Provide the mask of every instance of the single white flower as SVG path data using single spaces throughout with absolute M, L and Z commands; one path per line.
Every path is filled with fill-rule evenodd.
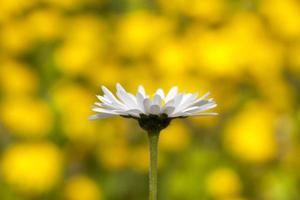
M 217 113 L 211 113 L 203 112 L 218 106 L 213 99 L 205 99 L 209 96 L 209 92 L 198 98 L 198 93 L 178 93 L 178 87 L 174 86 L 170 90 L 166 95 L 162 89 L 158 89 L 152 97 L 147 95 L 143 86 L 139 86 L 136 95 L 129 93 L 117 82 L 116 87 L 117 91 L 116 96 L 108 89 L 104 86 L 101 87 L 104 95 L 96 95 L 100 102 L 96 102 L 92 110 L 98 114 L 94 115 L 89 118 L 92 120 L 101 119 L 116 116 L 130 117 L 137 119 L 147 116 L 163 116 L 170 119 L 193 116 L 206 116 L 217 115 Z
M 204 112 L 217 106 L 213 99 L 205 99 L 209 96 L 209 92 L 198 98 L 198 93 L 179 93 L 177 87 L 172 87 L 166 95 L 162 89 L 158 89 L 152 97 L 147 95 L 143 86 L 139 86 L 136 95 L 129 93 L 118 83 L 116 86 L 117 89 L 116 96 L 103 85 L 102 88 L 104 94 L 103 96 L 99 95 L 96 97 L 101 101 L 96 103 L 92 111 L 99 113 L 90 117 L 91 120 L 101 119 L 116 116 L 132 118 L 136 119 L 141 127 L 148 132 L 150 159 L 149 182 L 149 200 L 157 200 L 157 168 L 158 144 L 160 132 L 163 129 L 167 127 L 172 119 L 193 116 L 206 116 L 217 115 L 217 113 L 212 113 Z

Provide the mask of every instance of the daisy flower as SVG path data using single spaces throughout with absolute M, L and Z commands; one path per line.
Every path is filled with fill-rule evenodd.
M 166 95 L 162 89 L 158 89 L 153 96 L 147 94 L 143 86 L 140 85 L 135 95 L 128 92 L 118 83 L 116 85 L 116 96 L 108 89 L 104 86 L 101 87 L 104 95 L 96 95 L 100 102 L 96 102 L 92 110 L 97 113 L 89 118 L 92 120 L 100 119 L 117 116 L 120 116 L 137 119 L 145 130 L 146 129 L 152 128 L 145 126 L 147 121 L 152 121 L 157 124 L 158 121 L 168 123 L 175 118 L 181 118 L 195 116 L 209 116 L 216 115 L 218 113 L 204 112 L 218 106 L 212 98 L 206 99 L 209 95 L 209 93 L 207 93 L 202 96 L 198 97 L 198 93 L 180 93 L 177 86 L 172 87 Z M 165 128 L 163 125 L 161 128 Z
M 101 119 L 110 117 L 119 116 L 136 119 L 141 127 L 148 132 L 150 158 L 149 181 L 149 200 L 157 200 L 157 168 L 158 144 L 160 131 L 168 126 L 171 120 L 177 118 L 182 118 L 194 116 L 208 116 L 217 115 L 217 113 L 207 112 L 206 111 L 218 106 L 212 98 L 208 99 L 209 93 L 207 93 L 202 96 L 198 97 L 198 93 L 182 93 L 178 92 L 178 87 L 172 87 L 166 95 L 162 89 L 158 89 L 153 96 L 147 94 L 143 86 L 139 86 L 136 95 L 129 93 L 118 83 L 116 85 L 116 96 L 108 89 L 104 86 L 101 87 L 104 94 L 102 95 L 96 95 L 100 102 L 96 102 L 92 110 L 97 113 L 89 118 L 92 120 Z

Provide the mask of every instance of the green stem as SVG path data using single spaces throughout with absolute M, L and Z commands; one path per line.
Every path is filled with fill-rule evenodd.
M 157 168 L 158 152 L 158 146 L 159 136 L 159 132 L 150 132 L 150 131 L 148 132 L 149 144 L 150 158 L 149 177 L 149 200 L 157 200 L 157 176 L 158 172 Z

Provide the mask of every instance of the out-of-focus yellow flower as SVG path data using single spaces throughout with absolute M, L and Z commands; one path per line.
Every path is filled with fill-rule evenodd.
M 204 95 L 205 92 L 210 90 L 209 89 L 212 83 L 210 81 L 206 79 L 208 77 L 203 78 L 202 75 L 195 73 L 197 72 L 191 73 L 182 73 L 184 74 L 179 73 L 173 76 L 168 76 L 168 78 L 162 78 L 166 76 L 163 73 L 161 78 L 160 87 L 163 87 L 164 90 L 168 91 L 172 86 L 177 85 L 181 91 L 199 91 L 199 95 Z
M 175 39 L 173 40 L 165 41 L 158 44 L 153 53 L 153 57 L 155 62 L 155 65 L 159 67 L 163 74 L 168 74 L 170 75 L 176 73 L 174 74 L 179 74 L 186 70 L 188 70 L 188 68 L 191 64 L 190 54 L 189 53 L 188 49 L 185 44 L 186 43 L 180 42 L 177 41 L 180 39 Z
M 281 36 L 286 38 L 287 39 L 292 39 L 300 36 L 300 5 L 299 1 L 295 0 L 262 0 L 264 1 L 260 1 L 260 9 L 261 11 L 267 18 L 268 19 L 272 29 Z
M 4 153 L 2 158 L 1 167 L 2 172 L 4 179 L 16 189 L 27 193 L 41 193 L 49 191 L 56 183 L 59 179 L 61 174 L 62 162 L 61 154 L 57 147 L 50 143 L 42 142 L 38 143 L 25 143 L 15 144 L 9 147 Z
M 227 5 L 225 0 L 204 0 L 200 1 L 194 0 L 187 1 L 183 0 L 176 0 L 171 3 L 165 0 L 157 0 L 159 5 L 161 6 L 161 8 L 168 12 L 172 12 L 176 14 L 178 13 L 178 12 L 188 16 L 205 20 L 205 22 L 215 22 L 220 20 L 226 11 Z
M 101 200 L 102 198 L 102 193 L 98 186 L 96 182 L 89 178 L 89 177 L 81 175 L 77 175 L 77 176 L 72 177 L 68 180 L 67 181 L 64 189 L 63 194 L 65 200 Z
M 183 149 L 188 145 L 190 141 L 190 137 L 186 127 L 185 128 L 184 124 L 178 121 L 173 121 L 170 126 L 161 133 L 160 138 L 160 144 L 161 148 L 167 151 L 179 151 Z
M 96 134 L 97 132 L 97 158 L 100 164 L 106 168 L 110 170 L 117 170 L 121 169 L 130 165 L 130 159 L 134 156 L 130 154 L 130 148 L 126 141 L 126 130 L 127 126 L 124 122 L 124 119 L 116 118 L 113 118 L 102 121 L 94 122 L 89 121 L 90 125 L 98 123 Z M 143 153 L 141 152 L 140 156 Z
M 260 38 L 256 40 L 256 42 L 251 44 L 247 46 L 250 52 L 245 60 L 249 62 L 246 63 L 247 69 L 248 73 L 249 72 L 256 77 L 262 78 L 266 79 L 267 77 L 271 77 L 279 73 L 283 64 L 283 52 L 281 46 L 276 42 L 266 38 Z
M 99 162 L 100 160 L 101 165 L 108 169 L 113 170 L 118 170 L 128 166 L 129 158 L 130 151 L 128 146 L 125 142 L 121 141 L 110 141 L 112 142 L 108 145 L 102 145 L 98 150 Z M 102 134 L 106 134 L 104 131 L 103 133 L 99 133 Z
M 132 12 L 126 16 L 122 17 L 122 21 L 119 22 L 116 37 L 115 36 L 116 43 L 119 47 L 120 52 L 124 55 L 128 56 L 133 57 L 142 55 L 150 51 L 154 44 L 158 44 L 156 43 L 162 40 L 161 39 L 170 34 L 170 30 L 172 29 L 172 24 L 165 18 L 160 17 L 150 13 L 146 11 L 135 11 L 137 12 Z M 149 26 L 149 22 L 151 22 L 151 26 Z
M 242 186 L 241 183 L 240 179 L 237 173 L 231 169 L 229 168 L 219 168 L 210 173 L 206 181 L 207 189 L 211 195 L 215 197 L 217 199 L 236 199 L 232 197 L 234 197 L 238 195 L 241 191 Z
M 106 168 L 112 170 L 118 170 L 123 168 L 129 165 L 130 159 L 130 152 L 130 148 L 127 143 L 126 138 L 127 131 L 125 130 L 128 128 L 126 124 L 124 119 L 120 118 L 110 118 L 112 119 L 107 119 L 103 121 L 93 122 L 89 121 L 90 125 L 89 126 L 93 125 L 97 125 L 96 130 L 97 138 L 93 140 L 97 141 L 97 158 L 100 164 Z
M 92 93 L 82 86 L 75 83 L 61 81 L 63 82 L 58 82 L 56 83 L 51 91 L 53 96 L 54 101 L 59 110 L 67 117 L 74 118 L 79 118 L 83 119 L 84 117 L 88 117 L 90 113 L 90 108 L 85 105 L 89 105 L 92 104 L 94 100 L 94 96 Z
M 29 8 L 36 3 L 36 0 L 29 0 L 25 1 L 21 0 L 1 0 L 0 5 L 0 21 L 8 20 L 11 16 L 12 17 L 16 16 L 20 14 L 25 10 Z
M 123 67 L 116 63 L 99 63 L 97 64 L 88 68 L 90 69 L 86 71 L 86 74 L 89 79 L 92 83 L 94 85 L 98 86 L 102 85 L 109 86 L 113 86 L 118 82 L 122 82 L 124 74 L 125 73 Z M 102 71 L 101 72 L 101 73 L 98 72 Z
M 199 67 L 199 71 L 202 73 L 208 73 L 214 76 L 228 76 L 241 77 L 241 74 L 247 72 L 254 76 L 261 77 L 271 76 L 279 72 L 283 63 L 283 48 L 279 43 L 269 38 L 260 19 L 253 13 L 249 12 L 243 12 L 233 16 L 231 20 L 221 28 L 214 30 L 196 30 L 192 28 L 188 31 L 187 38 L 189 38 L 194 53 L 195 61 Z
M 273 40 L 269 37 L 261 19 L 254 13 L 250 12 L 242 12 L 235 15 L 224 29 L 227 35 L 232 36 L 236 42 L 237 47 L 236 56 L 239 61 L 240 68 L 246 71 L 252 75 L 259 77 L 263 77 L 272 76 L 275 74 L 279 73 L 280 68 L 283 63 L 283 53 L 282 46 L 277 42 Z
M 188 16 L 194 17 L 208 21 L 212 22 L 219 21 L 222 17 L 223 16 L 226 9 L 227 4 L 226 4 L 225 0 L 202 0 L 200 1 L 196 0 L 186 1 L 182 0 L 182 5 L 180 9 Z
M 68 138 L 69 139 L 76 143 L 82 144 L 91 145 L 95 144 L 97 136 L 98 136 L 99 132 L 95 123 L 90 122 L 86 117 L 84 118 L 72 118 L 72 119 L 64 117 L 62 121 L 64 125 L 62 126 L 64 133 Z
M 225 113 L 229 110 L 236 107 L 241 99 L 243 94 L 240 93 L 239 90 L 238 86 L 235 84 L 226 84 L 228 83 L 228 79 L 223 79 L 225 80 L 208 80 L 207 82 L 211 83 L 210 84 L 205 90 L 210 90 L 212 94 L 212 95 L 218 104 L 218 106 L 214 110 L 218 113 Z M 220 114 L 220 116 L 209 118 L 192 118 L 190 119 L 194 122 L 198 122 L 198 126 L 208 125 L 209 126 L 215 126 L 217 122 L 219 122 L 222 118 Z M 231 100 L 230 101 L 226 101 L 224 100 L 224 96 L 228 96 L 227 95 L 231 96 Z
M 77 142 L 90 144 L 96 142 L 95 138 L 97 137 L 97 131 L 95 126 L 96 124 L 91 123 L 88 119 L 91 112 L 89 107 L 85 105 L 91 105 L 93 101 L 93 97 L 88 90 L 81 86 L 74 84 L 63 82 L 58 82 L 56 86 L 53 87 L 52 93 L 54 101 L 60 112 L 62 116 L 62 127 L 67 137 L 72 140 Z
M 275 130 L 276 116 L 273 111 L 266 107 L 266 105 L 258 103 L 253 103 L 247 106 L 238 116 L 231 120 L 225 130 L 224 142 L 228 150 L 229 150 L 241 159 L 252 162 L 263 162 L 268 161 L 272 159 L 276 156 L 277 149 L 277 145 L 275 137 Z
M 1 29 L 0 42 L 1 40 L 0 46 L 4 49 L 6 54 L 7 53 L 18 54 L 23 53 L 32 47 L 33 38 L 29 28 L 28 24 L 23 21 L 15 21 L 4 24 Z
M 26 21 L 28 24 L 30 31 L 30 33 L 34 35 L 35 37 L 39 39 L 50 40 L 54 38 L 56 38 L 61 35 L 64 28 L 64 19 L 57 11 L 48 9 L 43 9 L 45 10 L 38 10 L 34 12 L 31 13 Z
M 143 63 L 138 63 L 133 65 L 126 67 L 128 68 L 123 68 L 122 73 L 121 81 L 120 83 L 124 84 L 125 87 L 129 89 L 127 91 L 135 93 L 138 85 L 142 85 L 146 88 L 147 92 L 147 93 L 154 94 L 154 93 L 157 89 L 157 88 L 161 87 L 161 79 L 159 79 L 163 77 L 156 76 L 156 70 L 154 70 L 154 66 L 149 64 Z M 136 81 L 131 81 L 131 80 L 135 80 Z
M 30 66 L 24 65 L 26 64 L 16 62 L 12 60 L 8 60 L 1 63 L 0 72 L 0 87 L 3 92 L 7 95 L 12 96 L 12 95 L 16 96 L 20 96 L 26 94 L 31 94 L 37 91 L 38 87 L 38 80 L 37 76 L 33 70 L 28 67 Z
M 196 38 L 191 38 L 191 43 L 193 52 L 196 63 L 198 63 L 199 69 L 202 73 L 207 73 L 211 75 L 218 76 L 230 76 L 239 74 L 241 71 L 240 65 L 241 61 L 238 56 L 239 52 L 239 45 L 235 38 L 229 34 L 228 34 L 222 30 L 216 31 L 212 31 L 206 30 L 208 31 L 203 31 L 201 35 Z M 194 37 L 194 35 L 191 36 Z
M 98 62 L 99 58 L 102 54 L 103 43 L 104 33 L 104 26 L 102 22 L 98 18 L 91 16 L 82 16 L 74 19 L 69 23 L 70 25 L 67 30 L 65 34 L 65 40 L 62 45 L 55 53 L 55 59 L 58 65 L 58 68 L 62 71 L 67 75 L 76 75 L 85 71 L 86 67 Z
M 268 100 L 270 107 L 271 105 L 274 110 L 281 112 L 287 112 L 291 111 L 292 108 L 293 110 L 293 98 L 294 93 L 288 85 L 283 79 L 279 73 L 278 75 L 274 75 L 267 79 L 263 77 L 260 77 L 257 82 L 256 86 L 258 87 L 261 92 L 263 97 Z M 272 73 L 271 71 L 270 74 Z
M 21 98 L 23 99 L 16 98 L 11 99 L 7 99 L 2 103 L 0 116 L 4 126 L 8 128 L 11 133 L 21 136 L 28 137 L 39 137 L 43 136 L 48 133 L 51 129 L 53 125 L 53 115 L 48 105 L 44 102 L 38 99 L 31 99 Z

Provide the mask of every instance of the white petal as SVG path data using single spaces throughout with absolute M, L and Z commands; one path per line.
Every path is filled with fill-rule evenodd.
M 110 104 L 100 103 L 96 102 L 94 105 L 96 106 L 94 107 L 98 107 L 110 110 L 115 110 L 120 108 L 115 107 L 115 106 Z
M 128 110 L 127 113 L 132 116 L 139 117 L 141 113 L 141 111 L 137 109 L 130 109 L 132 110 Z
M 114 111 L 117 115 L 121 115 L 128 116 L 129 115 L 128 110 L 116 110 Z
M 184 116 L 184 113 L 182 112 L 174 112 L 168 115 L 170 117 L 179 117 Z
M 214 103 L 210 103 L 212 104 L 208 104 L 200 107 L 202 110 L 203 111 L 211 109 L 216 107 L 218 105 Z
M 198 105 L 198 103 L 204 100 L 204 101 L 208 101 L 204 99 L 207 98 L 210 94 L 210 92 L 208 92 L 202 96 L 193 103 L 193 107 L 194 105 Z
M 98 95 L 95 96 L 100 100 L 100 101 L 104 103 L 111 104 L 112 102 L 106 98 L 102 96 Z
M 135 97 L 133 95 L 128 95 L 131 93 L 127 93 L 127 92 L 122 86 L 120 83 L 117 83 L 116 86 L 117 91 L 116 93 L 117 95 L 123 102 L 128 108 L 136 108 L 135 104 L 137 103 L 133 101 L 135 101 Z M 131 97 L 133 96 L 133 98 Z
M 134 102 L 136 103 L 136 96 L 130 93 L 127 93 Z
M 219 114 L 217 113 L 195 113 L 191 114 L 187 114 L 186 116 L 216 116 Z
M 202 112 L 213 108 L 217 106 L 217 104 L 213 103 L 210 103 L 203 105 L 197 108 L 198 107 L 192 107 L 196 109 L 192 109 L 188 111 L 184 111 L 188 113 L 193 113 L 191 112 L 195 113 Z
M 124 105 L 109 91 L 111 90 L 109 90 L 104 86 L 101 87 L 105 95 L 106 99 L 107 99 L 115 105 L 115 106 L 124 108 Z
M 165 98 L 164 92 L 160 87 L 156 92 L 155 94 L 160 96 L 162 100 L 163 99 Z
M 160 107 L 159 105 L 151 105 L 150 110 L 150 114 L 155 114 L 155 115 L 160 113 L 161 108 Z
M 185 107 L 183 101 L 184 101 L 189 98 L 192 97 L 192 94 L 185 94 L 187 95 L 182 94 L 178 94 L 175 98 L 175 102 L 174 104 L 175 110 L 172 114 L 173 116 L 177 116 L 176 117 L 181 115 L 182 113 L 183 115 L 183 111 L 182 106 Z M 183 99 L 184 98 L 186 99 Z
M 200 96 L 200 99 L 204 99 L 208 97 L 210 94 L 210 92 L 205 93 L 201 98 Z
M 176 109 L 177 111 L 177 106 L 180 105 L 181 102 L 183 98 L 183 94 L 177 94 L 175 98 L 174 99 L 174 106 Z
M 185 104 L 188 99 L 191 98 L 192 94 L 190 93 L 186 94 L 183 94 L 182 100 L 181 101 L 177 106 L 176 110 L 179 110 L 177 111 L 184 109 L 182 108 L 186 106 L 186 104 Z
M 167 95 L 165 99 L 165 102 L 167 102 L 171 100 L 176 96 L 178 91 L 178 87 L 176 86 L 175 86 L 171 88 Z
M 153 99 L 151 105 L 161 105 L 161 100 L 162 100 L 160 95 L 156 94 L 155 94 Z
M 187 94 L 184 96 L 181 104 L 179 110 L 182 110 L 188 107 L 194 103 L 198 95 L 198 93 L 193 93 L 195 94 L 188 93 L 190 94 Z
M 199 106 L 199 107 L 210 103 L 214 103 L 215 102 L 211 102 L 207 100 L 203 99 L 203 100 L 198 101 L 200 100 L 198 100 L 194 103 L 190 106 Z
M 172 100 L 167 102 L 164 106 L 165 107 L 174 106 L 175 100 L 174 99 Z
M 151 103 L 149 98 L 146 98 L 146 100 L 145 98 L 143 102 L 145 114 L 149 114 L 150 112 L 150 105 Z
M 97 98 L 102 102 L 100 107 L 103 107 L 113 109 L 111 108 L 116 109 L 124 109 L 125 106 L 123 105 L 118 104 L 110 101 L 106 96 L 102 97 L 104 96 L 97 95 Z
M 93 115 L 89 117 L 89 120 L 93 120 L 102 119 L 114 116 L 117 116 L 113 114 L 102 113 L 100 114 Z
M 132 96 L 128 94 L 128 93 L 121 90 L 119 90 L 118 92 L 117 90 L 117 95 L 120 99 L 128 108 L 132 108 L 133 109 L 137 108 L 137 105 L 136 100 L 133 96 L 132 94 Z
M 164 107 L 163 111 L 161 112 L 167 114 L 168 115 L 172 114 L 175 109 L 175 107 L 169 106 L 168 107 Z
M 126 92 L 126 91 L 119 82 L 118 84 L 117 82 L 116 87 L 117 91 L 121 91 Z
M 144 97 L 139 91 L 136 96 L 137 104 L 139 108 L 142 112 L 145 112 L 143 101 L 144 101 Z
M 93 108 L 92 107 L 92 111 L 102 113 L 110 114 L 114 114 L 116 113 L 112 110 L 109 110 L 97 107 Z
M 144 98 L 146 97 L 146 93 L 144 88 L 141 84 L 140 86 L 139 84 L 138 91 Z
M 110 92 L 111 91 L 104 86 L 101 86 L 102 90 L 104 93 L 108 98 L 108 99 L 113 100 L 115 99 L 114 95 Z
M 102 107 L 103 105 L 103 103 L 95 102 L 94 105 L 97 106 Z
M 182 111 L 183 112 L 191 113 L 195 111 L 199 110 L 200 107 L 198 106 L 193 106 L 195 107 L 190 107 Z

